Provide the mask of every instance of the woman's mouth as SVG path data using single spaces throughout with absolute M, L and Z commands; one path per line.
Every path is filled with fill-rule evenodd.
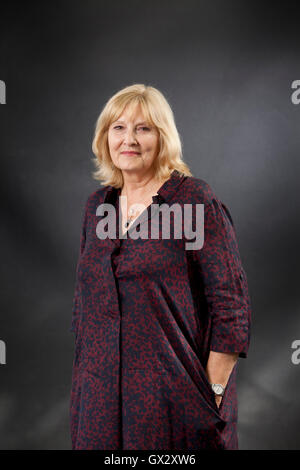
M 121 154 L 126 155 L 139 155 L 140 153 L 141 152 L 127 151 L 123 151 L 125 152 L 121 152 Z

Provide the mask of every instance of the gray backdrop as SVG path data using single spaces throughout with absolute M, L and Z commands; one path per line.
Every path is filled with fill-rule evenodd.
M 133 83 L 144 83 L 161 89 L 172 107 L 183 144 L 184 156 L 194 175 L 207 181 L 221 200 L 228 206 L 235 223 L 241 255 L 248 278 L 253 310 L 251 342 L 248 359 L 239 359 L 238 374 L 239 411 L 239 441 L 241 449 L 300 449 L 299 418 L 300 365 L 292 363 L 292 342 L 300 337 L 299 300 L 299 139 L 300 106 L 291 102 L 292 82 L 300 78 L 299 41 L 299 13 L 294 2 L 268 3 L 253 1 L 154 0 L 150 2 L 85 0 L 81 1 L 2 2 L 0 16 L 0 79 L 6 83 L 6 104 L 0 106 L 1 145 L 1 305 L 0 338 L 6 345 L 6 365 L 0 365 L 0 448 L 5 449 L 70 449 L 68 412 L 74 337 L 69 331 L 82 213 L 86 198 L 100 186 L 91 176 L 91 144 L 96 120 L 105 102 L 118 90 Z

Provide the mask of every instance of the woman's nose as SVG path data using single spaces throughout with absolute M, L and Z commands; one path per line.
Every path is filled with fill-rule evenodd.
M 136 143 L 137 142 L 135 134 L 136 133 L 132 130 L 127 130 L 124 137 L 125 142 L 128 144 Z

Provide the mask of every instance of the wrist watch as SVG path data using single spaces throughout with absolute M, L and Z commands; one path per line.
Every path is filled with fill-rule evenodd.
M 211 383 L 211 387 L 212 389 L 215 394 L 215 395 L 219 396 L 223 396 L 225 391 L 225 388 L 220 384 Z

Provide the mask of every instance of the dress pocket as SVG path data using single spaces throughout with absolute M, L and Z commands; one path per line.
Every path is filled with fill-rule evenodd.
M 237 365 L 236 363 L 232 370 L 227 383 L 224 394 L 219 408 L 219 412 L 223 419 L 227 422 L 237 422 L 238 413 L 237 406 L 236 378 Z
M 223 422 L 231 421 L 235 421 L 237 413 L 236 404 L 236 391 L 235 387 L 236 367 L 237 364 L 235 364 L 232 370 L 228 379 L 222 399 L 219 408 L 215 399 L 215 395 L 212 389 L 206 373 L 202 366 L 200 372 L 204 383 L 207 390 L 206 396 L 210 406 L 212 407 L 219 417 Z
M 197 383 L 187 374 L 175 374 L 170 371 L 156 371 L 136 368 L 123 370 L 122 381 L 123 417 L 123 439 L 127 449 L 132 448 L 132 441 L 139 450 L 151 449 L 161 450 L 224 449 L 224 444 L 222 432 L 226 423 L 212 410 L 212 406 L 203 395 L 203 382 Z
M 216 403 L 214 393 L 212 389 L 206 373 L 204 368 L 201 364 L 200 367 L 199 371 L 202 381 L 202 387 L 203 394 L 202 392 L 203 397 L 209 406 L 209 407 L 213 409 L 221 419 L 223 419 L 220 415 L 219 409 Z
M 214 403 L 215 401 L 217 411 L 219 415 L 226 423 L 231 422 L 237 422 L 237 402 L 235 381 L 236 375 L 236 363 L 231 372 L 227 382 L 224 393 L 219 408 L 217 405 L 215 399 L 214 393 L 212 391 Z

